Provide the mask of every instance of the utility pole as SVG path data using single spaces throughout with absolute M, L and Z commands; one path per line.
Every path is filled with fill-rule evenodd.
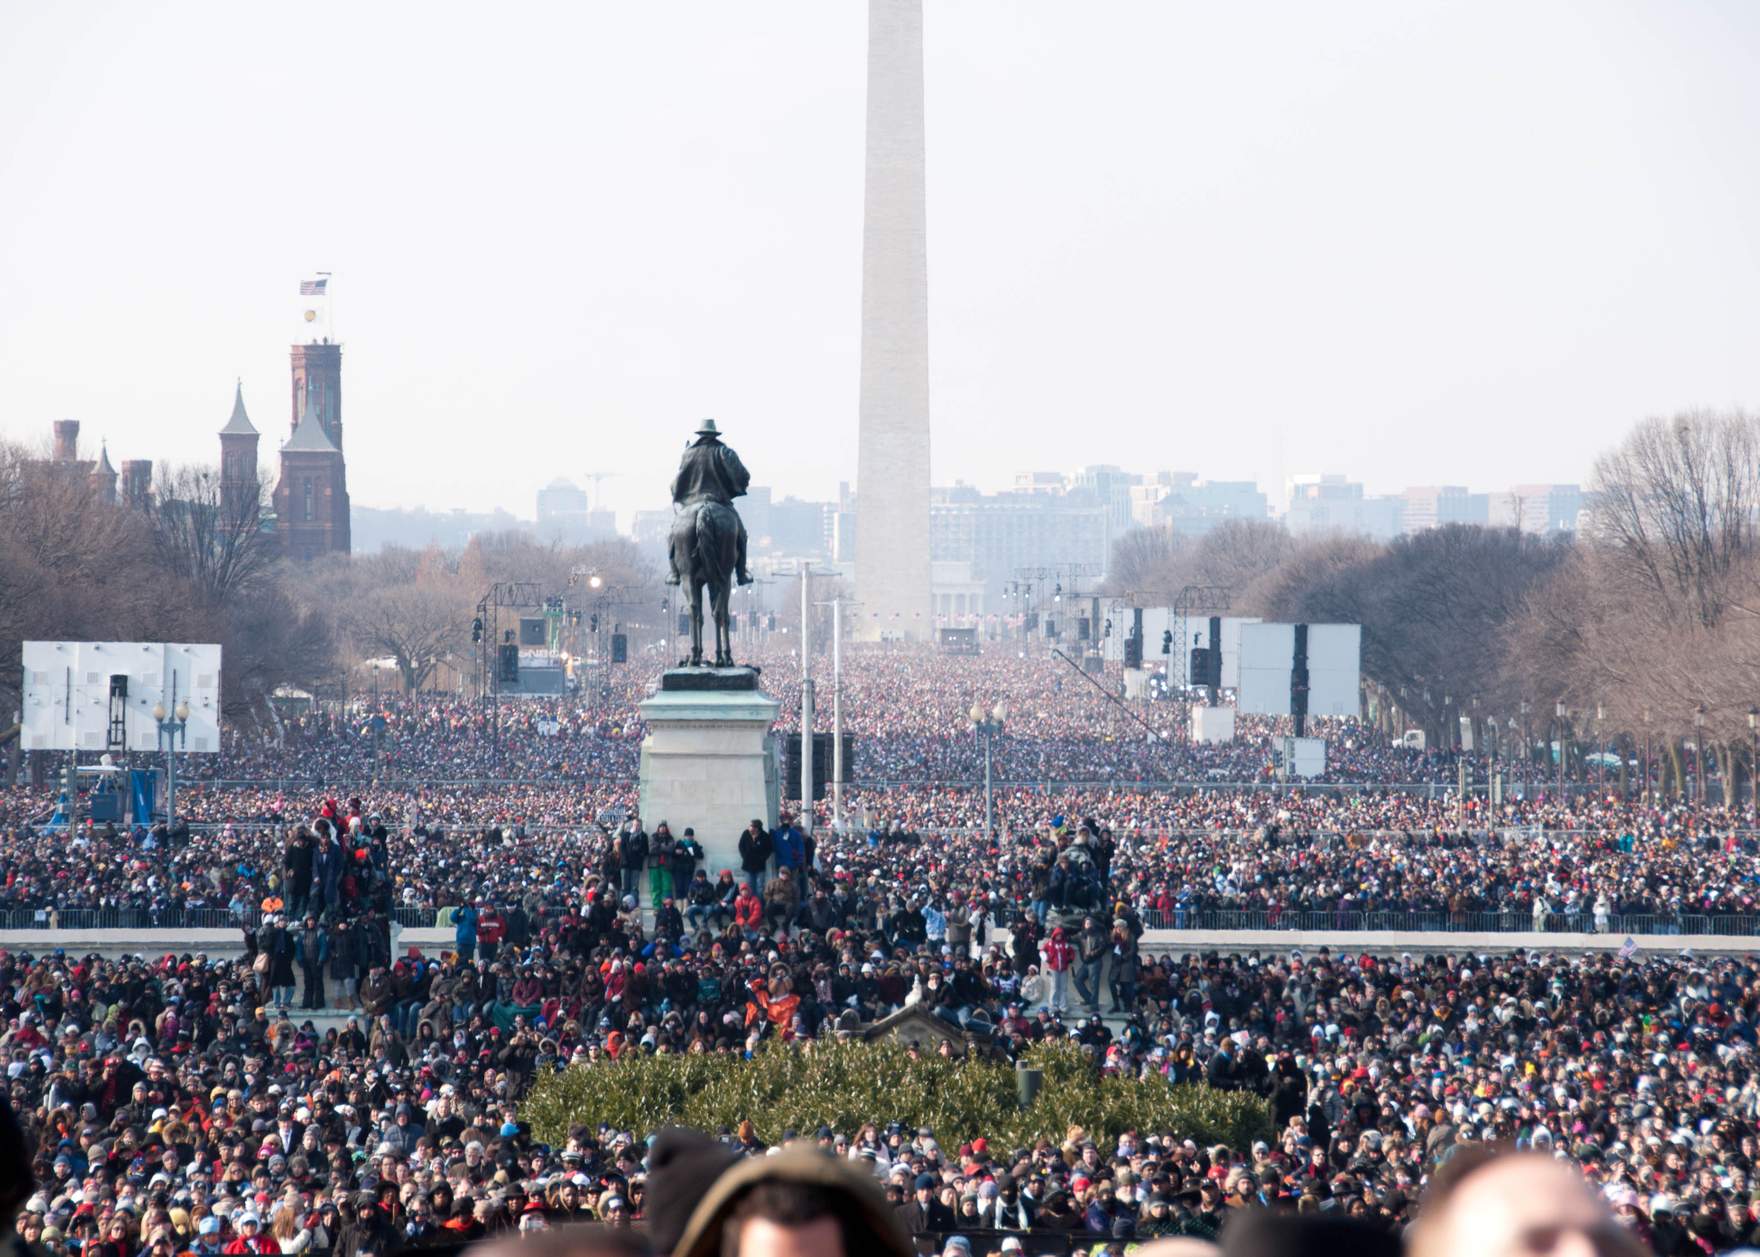
M 801 804 L 800 827 L 803 834 L 811 835 L 813 828 L 813 775 L 814 683 L 811 673 L 812 666 L 810 621 L 812 612 L 810 562 L 803 561 L 800 568 L 801 590 L 801 663 L 802 679 L 800 760 L 801 768 L 800 792 Z

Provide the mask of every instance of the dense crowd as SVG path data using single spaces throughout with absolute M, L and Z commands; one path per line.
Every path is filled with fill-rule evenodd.
M 1754 914 L 1760 860 L 1752 813 L 1589 795 L 1483 802 L 1381 787 L 1416 761 L 1372 753 L 1348 788 L 1285 791 L 1006 784 L 997 789 L 993 830 L 971 783 L 918 780 L 849 790 L 843 826 L 754 823 L 727 862 L 707 858 L 704 838 L 642 815 L 609 747 L 640 736 L 607 714 L 549 705 L 505 712 L 486 749 L 482 710 L 426 700 L 395 706 L 376 739 L 347 717 L 317 714 L 238 747 L 180 795 L 177 826 L 44 825 L 53 801 L 41 788 L 0 793 L 0 907 L 13 915 L 116 909 L 174 926 L 207 909 L 237 924 L 243 956 L 0 952 L 0 1054 L 40 1186 L 21 1215 L 25 1240 L 80 1257 L 322 1251 L 381 1254 L 406 1241 L 471 1239 L 580 1219 L 651 1224 L 649 1132 L 581 1126 L 548 1145 L 521 1119 L 520 1098 L 546 1070 L 614 1067 L 625 1054 L 794 1052 L 916 1006 L 976 1047 L 1013 1056 L 1037 1041 L 1075 1039 L 1099 1076 L 1159 1077 L 1263 1095 L 1273 1118 L 1261 1141 L 1201 1148 L 1178 1130 L 952 1147 L 879 1111 L 860 1127 L 797 1132 L 874 1179 L 907 1227 L 920 1233 L 1060 1233 L 1100 1244 L 1156 1235 L 1214 1236 L 1236 1209 L 1260 1202 L 1390 1224 L 1408 1221 L 1417 1192 L 1458 1143 L 1493 1140 L 1568 1158 L 1638 1236 L 1663 1253 L 1709 1252 L 1754 1241 L 1760 1083 L 1753 1066 L 1760 964 L 1614 945 L 1595 955 L 1201 953 L 1154 945 L 1150 929 L 1212 924 L 1220 912 L 1268 925 L 1416 910 L 1461 926 L 1498 912 L 1543 929 L 1607 930 Z M 845 695 L 863 736 L 931 763 L 972 693 L 882 697 L 889 673 L 876 663 L 873 695 Z M 1063 677 L 1047 682 L 1022 663 L 1009 698 L 1021 739 L 1059 765 L 1104 744 Z M 444 950 L 393 947 L 393 914 L 446 923 Z M 719 1133 L 730 1154 L 768 1152 L 745 1125 Z M 296 783 L 312 767 L 359 784 L 317 793 Z M 512 774 L 506 763 L 542 744 L 556 756 Z M 1031 688 L 1044 682 L 1052 697 L 1033 734 Z
M 1515 928 L 1689 932 L 1734 928 L 1757 914 L 1760 850 L 1751 813 L 1595 796 L 1511 801 L 1491 810 L 1475 799 L 1463 813 L 1452 798 L 1365 791 L 1292 792 L 1003 789 L 995 797 L 997 829 L 983 832 L 983 792 L 965 788 L 897 787 L 850 792 L 841 830 L 820 809 L 817 830 L 826 855 L 852 879 L 894 884 L 913 873 L 933 871 L 944 912 L 954 896 L 991 898 L 1004 915 L 1030 910 L 1054 836 L 1085 815 L 1106 844 L 1118 895 L 1159 928 L 1249 924 L 1272 928 L 1335 923 L 1347 929 L 1416 913 L 1431 927 Z M 131 912 L 130 923 L 167 924 L 251 920 L 264 902 L 289 894 L 288 842 L 298 828 L 299 792 L 209 784 L 183 793 L 177 829 L 84 824 L 73 833 L 21 820 L 20 791 L 0 849 L 0 911 L 11 921 L 87 909 Z M 617 824 L 637 811 L 634 787 L 509 784 L 493 787 L 431 787 L 386 795 L 351 822 L 368 826 L 366 871 L 410 924 L 466 902 L 466 891 L 505 901 L 535 895 L 553 907 L 565 901 L 585 871 L 603 865 Z M 700 855 L 695 863 L 712 877 L 720 870 Z
M 1264 1095 L 1273 1117 L 1264 1139 L 1242 1147 L 1197 1147 L 1174 1130 L 1095 1140 L 1080 1130 L 1033 1147 L 947 1146 L 878 1112 L 860 1128 L 800 1133 L 875 1175 L 914 1230 L 1054 1230 L 1095 1237 L 1215 1233 L 1233 1208 L 1264 1201 L 1388 1222 L 1405 1220 L 1420 1184 L 1456 1142 L 1498 1140 L 1571 1157 L 1658 1252 L 1708 1251 L 1750 1241 L 1760 1081 L 1752 1065 L 1760 969 L 1751 959 L 1650 955 L 1144 954 L 1133 906 L 1109 899 L 1093 911 L 996 921 L 987 896 L 944 914 L 934 862 L 910 865 L 900 883 L 853 876 L 788 826 L 752 836 L 753 870 L 692 920 L 667 893 L 649 915 L 634 900 L 674 888 L 604 862 L 554 902 L 544 891 L 462 912 L 448 952 L 373 956 L 354 1017 L 327 1028 L 280 1006 L 255 934 L 243 958 L 0 955 L 0 1051 L 43 1188 L 27 1203 L 23 1235 L 56 1251 L 285 1251 L 382 1252 L 399 1239 L 466 1238 L 543 1218 L 644 1219 L 646 1132 L 581 1127 L 547 1147 L 521 1121 L 518 1099 L 544 1070 L 613 1067 L 624 1053 L 793 1051 L 913 1004 L 1008 1054 L 1040 1040 L 1071 1037 L 1089 1049 L 1096 1074 L 1153 1075 Z M 1077 830 L 1056 840 L 1072 856 L 1097 836 Z M 725 1132 L 745 1152 L 762 1150 L 751 1128 Z M 1107 896 L 1122 870 L 1100 875 Z
M 983 773 L 983 750 L 970 725 L 969 708 L 1004 702 L 1009 715 L 992 747 L 994 775 L 1015 782 L 1264 782 L 1275 776 L 1277 740 L 1290 731 L 1288 721 L 1241 715 L 1234 742 L 1194 746 L 1184 733 L 1187 705 L 1173 697 L 1122 705 L 1119 666 L 1100 678 L 1081 673 L 1055 657 L 998 650 L 973 658 L 918 652 L 849 652 L 842 679 L 843 726 L 855 739 L 854 779 L 874 783 L 967 783 Z M 440 782 L 490 778 L 553 781 L 634 779 L 646 727 L 635 707 L 656 677 L 647 666 L 631 664 L 580 694 L 559 698 L 486 701 L 431 694 L 407 698 L 365 695 L 349 702 L 228 731 L 221 754 L 196 759 L 193 769 L 214 781 L 281 780 L 322 785 L 380 780 Z M 1329 738 L 1327 780 L 1353 782 L 1453 781 L 1453 766 L 1446 758 L 1392 745 L 1390 737 L 1356 721 L 1315 720 L 1311 731 Z M 778 728 L 799 727 L 799 659 L 780 649 L 762 649 L 755 656 L 765 690 L 781 703 Z

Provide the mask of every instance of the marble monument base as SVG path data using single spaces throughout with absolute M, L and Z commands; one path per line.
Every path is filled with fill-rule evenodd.
M 660 691 L 637 706 L 649 730 L 641 748 L 639 776 L 640 819 L 649 833 L 663 820 L 677 837 L 691 827 L 705 854 L 703 865 L 713 882 L 724 867 L 741 876 L 737 839 L 755 817 L 770 827 L 777 825 L 779 805 L 777 766 L 769 733 L 781 705 L 758 687 L 757 672 L 750 668 L 678 668 L 663 673 Z

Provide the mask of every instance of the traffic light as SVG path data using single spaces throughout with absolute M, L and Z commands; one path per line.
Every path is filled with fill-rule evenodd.
M 627 637 L 624 633 L 618 632 L 612 635 L 611 643 L 612 653 L 611 659 L 613 663 L 627 663 Z
M 472 627 L 471 640 L 473 644 L 477 644 L 482 641 L 484 630 L 484 626 L 481 617 L 478 617 L 473 620 Z
M 1170 655 L 1173 638 L 1171 630 L 1164 630 L 1162 641 L 1161 652 L 1164 656 Z

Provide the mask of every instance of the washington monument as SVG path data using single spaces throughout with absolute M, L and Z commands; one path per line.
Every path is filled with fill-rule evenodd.
M 870 0 L 857 488 L 856 591 L 862 607 L 854 620 L 863 639 L 932 636 L 929 537 L 930 443 L 926 250 L 923 0 Z

